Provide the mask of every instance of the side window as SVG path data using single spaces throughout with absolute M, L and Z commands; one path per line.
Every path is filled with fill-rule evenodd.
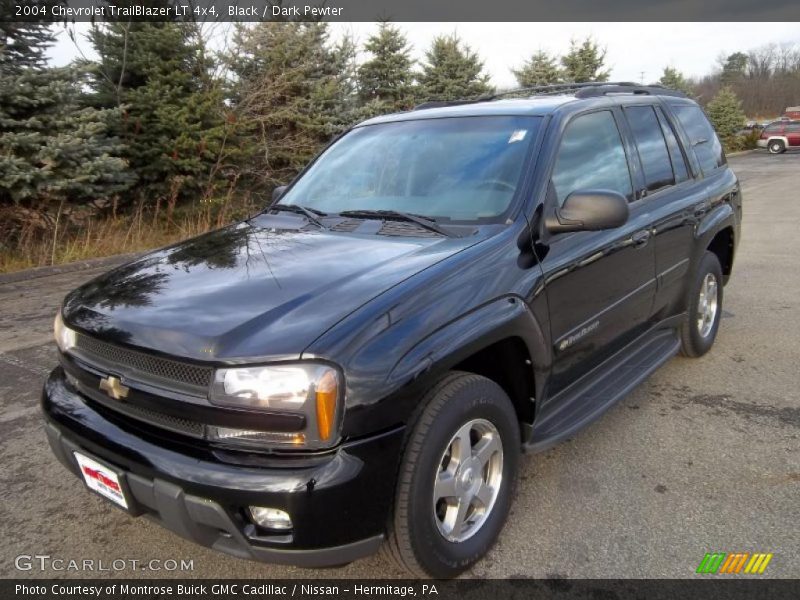
M 671 125 L 660 107 L 655 109 L 666 140 L 672 165 L 676 183 L 680 183 L 689 179 L 689 174 L 686 160 L 676 135 Z
M 769 135 L 777 135 L 781 133 L 782 127 L 779 125 L 770 124 L 772 125 L 768 125 L 764 130 L 764 134 L 765 133 Z
M 624 109 L 638 150 L 644 173 L 647 193 L 651 193 L 674 184 L 675 180 L 666 141 L 654 110 L 652 106 L 632 106 Z
M 674 106 L 675 113 L 688 136 L 703 173 L 707 173 L 726 163 L 722 147 L 713 128 L 700 107 L 687 105 Z
M 576 190 L 599 189 L 617 191 L 632 201 L 632 188 L 629 168 L 622 140 L 613 115 L 611 111 L 600 111 L 580 116 L 569 123 L 560 144 L 551 180 L 558 202 L 558 206 L 562 205 L 569 194 Z
M 787 124 L 785 128 L 785 133 L 800 133 L 800 123 L 790 123 L 792 124 Z

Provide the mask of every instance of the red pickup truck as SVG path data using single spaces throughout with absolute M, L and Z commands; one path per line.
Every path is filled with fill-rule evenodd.
M 787 149 L 800 147 L 800 120 L 782 120 L 771 123 L 765 127 L 757 143 L 760 148 L 767 148 L 770 153 L 777 154 L 784 153 Z

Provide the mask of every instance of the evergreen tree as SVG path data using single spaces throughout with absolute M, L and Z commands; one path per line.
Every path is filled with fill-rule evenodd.
M 561 74 L 555 58 L 544 51 L 540 50 L 535 53 L 518 69 L 511 69 L 520 87 L 530 87 L 557 84 L 561 81 Z
M 318 22 L 263 22 L 251 27 L 239 25 L 235 31 L 233 48 L 225 59 L 233 76 L 230 98 L 240 127 L 240 139 L 251 141 L 241 149 L 252 165 L 251 174 L 269 184 L 286 183 L 335 135 L 345 128 L 352 115 L 353 102 L 351 69 L 342 66 L 352 64 L 353 49 L 349 43 L 334 49 L 329 46 L 327 24 Z
M 115 131 L 125 143 L 125 155 L 139 180 L 137 188 L 140 199 L 151 201 L 197 197 L 199 191 L 208 192 L 210 170 L 217 161 L 226 130 L 222 90 L 209 78 L 208 61 L 197 29 L 194 23 L 152 22 L 116 22 L 95 26 L 91 29 L 89 37 L 100 59 L 92 67 L 94 93 L 90 101 L 96 106 L 121 108 L 121 118 L 114 123 Z
M 724 85 L 728 85 L 742 78 L 747 68 L 749 60 L 747 54 L 741 52 L 737 52 L 728 56 L 722 60 L 722 65 L 721 80 Z
M 606 50 L 601 48 L 591 37 L 587 37 L 583 42 L 579 43 L 575 40 L 571 41 L 569 52 L 561 58 L 563 69 L 563 77 L 565 81 L 578 83 L 583 82 L 607 82 L 610 74 L 608 70 L 602 70 L 605 64 Z
M 103 202 L 128 187 L 132 180 L 126 164 L 118 155 L 118 141 L 108 135 L 108 120 L 115 116 L 113 112 L 84 107 L 80 103 L 82 81 L 80 70 L 74 67 L 50 68 L 46 66 L 45 53 L 53 38 L 49 28 L 43 24 L 2 22 L 0 28 L 0 206 L 15 206 L 16 210 L 9 213 L 7 219 L 25 219 L 26 211 L 54 214 L 71 205 Z
M 367 40 L 364 49 L 371 54 L 371 58 L 362 64 L 358 70 L 359 95 L 363 103 L 377 102 L 385 113 L 410 108 L 413 103 L 412 96 L 413 74 L 412 70 L 413 62 L 410 55 L 411 50 L 403 33 L 396 27 L 386 22 L 381 22 L 376 33 Z
M 744 123 L 745 115 L 741 108 L 741 102 L 730 86 L 724 86 L 706 106 L 706 112 L 718 135 L 728 149 L 733 149 L 737 148 L 736 135 Z
M 418 76 L 419 93 L 425 101 L 437 100 L 441 101 L 474 98 L 490 93 L 493 89 L 489 84 L 489 76 L 483 72 L 483 63 L 475 53 L 454 34 L 449 36 L 437 36 L 426 54 L 426 62 Z
M 684 92 L 688 95 L 693 95 L 692 85 L 686 80 L 681 72 L 672 67 L 665 67 L 662 75 L 659 81 L 660 84 L 668 88 Z
M 376 113 L 368 113 L 365 109 L 359 94 L 359 68 L 357 59 L 358 51 L 358 46 L 352 35 L 347 34 L 330 50 L 334 67 L 331 72 L 335 74 L 333 78 L 335 85 L 333 91 L 336 107 L 333 113 L 331 123 L 331 129 L 337 133 L 345 130 L 354 123 L 372 116 Z M 380 112 L 386 112 L 386 108 Z

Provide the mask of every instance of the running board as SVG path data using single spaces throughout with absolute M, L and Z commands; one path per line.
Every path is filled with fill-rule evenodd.
M 536 419 L 530 441 L 522 445 L 525 453 L 534 453 L 546 450 L 569 437 L 598 418 L 618 401 L 624 397 L 667 361 L 678 353 L 681 344 L 676 329 L 660 329 L 647 333 L 611 357 L 551 400 L 545 409 L 545 413 Z

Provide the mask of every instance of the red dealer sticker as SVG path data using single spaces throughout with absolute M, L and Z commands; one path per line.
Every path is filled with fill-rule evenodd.
M 126 509 L 128 505 L 117 474 L 94 460 L 76 452 L 74 454 L 81 470 L 81 473 L 87 486 L 91 489 Z

